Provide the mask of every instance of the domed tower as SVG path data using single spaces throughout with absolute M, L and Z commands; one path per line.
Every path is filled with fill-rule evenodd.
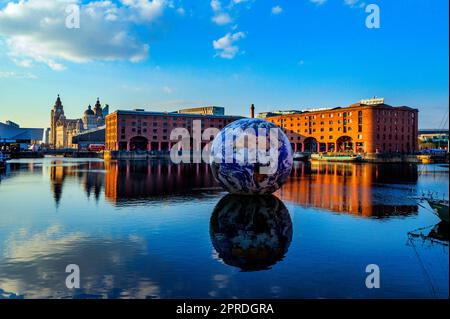
M 96 127 L 96 116 L 93 110 L 92 109 L 91 105 L 89 105 L 87 110 L 84 113 L 82 121 L 83 121 L 84 129 L 87 130 L 92 129 Z
M 59 94 L 58 95 L 52 110 L 51 109 L 50 130 L 50 143 L 54 148 L 56 145 L 56 136 L 57 138 L 56 129 L 58 121 L 63 120 L 65 119 L 64 114 L 63 105 L 61 100 Z

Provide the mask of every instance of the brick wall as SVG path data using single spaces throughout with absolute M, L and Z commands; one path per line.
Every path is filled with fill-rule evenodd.
M 318 111 L 268 117 L 267 120 L 277 125 L 285 131 L 295 151 L 344 152 L 348 151 L 363 153 L 391 153 L 395 152 L 404 153 L 410 153 L 417 150 L 418 111 L 407 107 L 373 106 L 362 105 L 345 108 L 340 108 Z

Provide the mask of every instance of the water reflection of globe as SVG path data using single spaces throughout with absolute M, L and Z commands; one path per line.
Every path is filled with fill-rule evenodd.
M 284 258 L 292 239 L 292 222 L 288 211 L 284 204 L 276 197 L 272 195 L 258 196 L 227 195 L 219 201 L 212 214 L 210 224 L 210 234 L 213 245 L 219 256 L 226 264 L 237 267 L 244 271 L 253 271 L 269 269 L 273 265 Z
M 293 162 L 292 148 L 286 135 L 276 126 L 272 123 L 261 119 L 240 119 L 228 125 L 217 135 L 212 144 L 211 151 L 211 164 L 212 172 L 215 178 L 222 187 L 231 193 L 236 194 L 270 194 L 279 189 L 289 176 Z M 265 148 L 249 146 L 249 143 L 243 143 L 230 146 L 229 141 L 233 141 L 233 136 L 235 141 L 244 140 L 244 136 L 249 136 L 248 131 L 255 132 L 254 136 L 260 134 L 258 137 L 258 145 L 262 145 L 259 141 L 265 140 L 266 144 Z M 268 173 L 262 173 L 262 169 L 269 167 L 267 159 L 269 153 L 274 160 L 271 161 L 273 170 Z M 252 158 L 247 156 L 245 161 L 236 161 L 235 159 L 241 155 L 243 156 L 246 154 L 255 154 L 256 162 L 247 159 Z M 275 134 L 274 138 L 270 138 L 270 132 L 271 128 Z M 232 153 L 234 161 L 226 161 Z

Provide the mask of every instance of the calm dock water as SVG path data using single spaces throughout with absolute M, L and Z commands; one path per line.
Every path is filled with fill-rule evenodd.
M 290 179 L 273 197 L 245 198 L 227 195 L 215 183 L 207 165 L 172 165 L 161 161 L 123 162 L 81 159 L 43 158 L 11 161 L 7 172 L 0 174 L 0 298 L 20 297 L 29 298 L 332 298 L 448 298 L 449 267 L 448 250 L 448 226 L 440 229 L 447 238 L 447 246 L 409 236 L 409 232 L 421 232 L 426 235 L 440 220 L 429 211 L 428 205 L 412 198 L 424 192 L 432 191 L 448 197 L 448 169 L 438 165 L 312 164 L 296 163 Z M 69 290 L 65 285 L 67 264 L 78 264 L 81 272 L 81 289 Z M 370 264 L 379 265 L 381 273 L 381 288 L 367 289 L 365 267 Z

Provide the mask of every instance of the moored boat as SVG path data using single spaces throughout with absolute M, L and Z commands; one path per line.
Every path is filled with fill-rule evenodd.
M 307 161 L 309 157 L 309 154 L 306 153 L 296 152 L 293 155 L 293 160 L 296 161 Z
M 430 206 L 436 213 L 443 222 L 449 223 L 449 201 L 447 200 L 427 199 L 428 202 Z
M 317 154 L 311 154 L 311 160 L 314 161 L 321 161 L 340 162 L 358 162 L 362 160 L 362 158 L 360 154 L 325 154 L 319 153 Z

